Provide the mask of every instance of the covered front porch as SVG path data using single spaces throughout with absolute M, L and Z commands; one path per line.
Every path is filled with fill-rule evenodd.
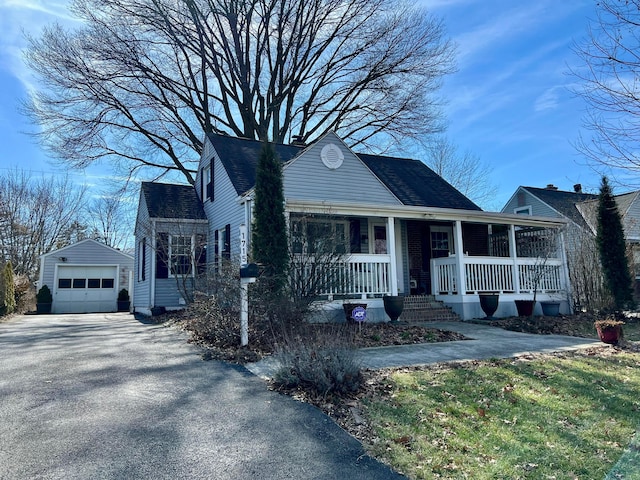
M 317 268 L 319 248 L 303 238 L 310 230 L 309 224 L 313 224 L 314 232 L 322 231 L 333 238 L 333 252 L 338 254 L 324 274 L 327 278 L 319 282 L 320 287 L 314 293 L 323 299 L 325 309 L 341 310 L 342 303 L 358 300 L 365 302 L 372 321 L 386 319 L 382 307 L 382 297 L 386 295 L 432 295 L 449 306 L 463 319 L 484 317 L 479 300 L 479 293 L 496 293 L 501 296 L 496 316 L 509 316 L 517 314 L 514 300 L 521 299 L 552 300 L 561 302 L 561 311 L 569 313 L 568 293 L 569 288 L 563 244 L 562 227 L 566 224 L 561 220 L 547 218 L 464 210 L 412 207 L 379 207 L 329 204 L 325 205 L 298 202 L 287 204 L 292 233 L 293 250 L 300 269 L 299 276 L 308 279 Z M 304 228 L 299 226 L 301 217 L 305 219 Z

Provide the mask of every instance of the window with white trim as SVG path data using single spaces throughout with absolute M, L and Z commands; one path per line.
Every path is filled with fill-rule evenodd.
M 349 234 L 349 222 L 345 220 L 334 219 L 330 218 L 292 218 L 290 222 L 292 247 L 293 253 L 302 254 L 333 253 L 338 254 L 349 253 L 350 249 Z
M 169 254 L 170 276 L 191 275 L 194 273 L 192 252 L 194 251 L 193 236 L 169 235 Z
M 520 215 L 532 215 L 532 210 L 531 206 L 526 206 L 522 207 L 518 207 L 514 209 L 514 213 Z

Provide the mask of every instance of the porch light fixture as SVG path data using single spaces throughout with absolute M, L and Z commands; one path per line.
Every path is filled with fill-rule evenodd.
M 344 156 L 340 148 L 336 145 L 332 143 L 329 143 L 322 148 L 320 156 L 323 163 L 328 169 L 335 170 L 339 168 L 343 164 Z

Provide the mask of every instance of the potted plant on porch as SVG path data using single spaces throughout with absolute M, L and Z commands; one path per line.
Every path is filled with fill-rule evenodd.
M 36 296 L 36 305 L 38 314 L 46 314 L 51 313 L 52 305 L 52 295 L 50 290 L 47 285 L 43 285 L 37 293 Z
M 392 322 L 396 322 L 402 313 L 404 306 L 404 296 L 396 295 L 384 295 L 383 298 L 384 308 L 386 313 L 390 318 Z
M 128 312 L 130 309 L 130 298 L 127 289 L 123 288 L 119 292 L 117 299 L 117 312 Z

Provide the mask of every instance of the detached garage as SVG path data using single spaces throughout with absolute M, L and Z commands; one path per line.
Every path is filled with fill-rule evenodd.
M 127 289 L 131 297 L 132 277 L 134 260 L 132 256 L 93 240 L 88 239 L 48 253 L 41 256 L 40 277 L 39 286 L 48 285 L 53 295 L 52 313 L 80 313 L 113 312 L 117 310 L 117 293 L 123 288 Z

